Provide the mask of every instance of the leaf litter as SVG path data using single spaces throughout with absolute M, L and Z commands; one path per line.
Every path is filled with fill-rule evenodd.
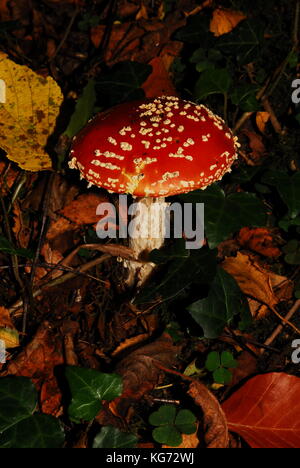
M 284 162 L 282 156 L 289 144 L 297 151 L 297 138 L 293 136 L 293 122 L 283 139 L 274 134 L 284 114 L 287 127 L 296 109 L 280 107 L 279 89 L 262 74 L 258 49 L 264 54 L 273 32 L 262 33 L 249 19 L 253 14 L 260 18 L 260 10 L 254 11 L 237 2 L 235 9 L 226 9 L 219 3 L 188 0 L 152 2 L 123 1 L 94 6 L 87 13 L 82 2 L 73 0 L 62 2 L 50 0 L 47 12 L 26 2 L 0 2 L 0 78 L 6 82 L 6 102 L 0 104 L 0 217 L 0 338 L 7 349 L 0 376 L 27 377 L 37 387 L 39 411 L 66 422 L 66 445 L 73 448 L 91 446 L 90 429 L 110 435 L 107 426 L 125 443 L 122 434 L 141 447 L 154 448 L 150 429 L 141 422 L 167 402 L 193 412 L 197 418 L 197 433 L 183 436 L 182 448 L 239 448 L 242 444 L 228 432 L 238 434 L 249 447 L 299 448 L 298 407 L 295 397 L 299 383 L 298 371 L 291 361 L 291 343 L 298 335 L 300 325 L 293 302 L 299 295 L 299 262 L 292 267 L 286 264 L 282 245 L 298 236 L 297 176 L 290 176 L 300 168 L 296 155 Z M 242 161 L 220 189 L 215 187 L 203 194 L 208 211 L 207 244 L 219 249 L 218 261 L 231 279 L 218 284 L 215 276 L 215 252 L 184 260 L 181 264 L 192 265 L 196 274 L 186 281 L 183 267 L 172 280 L 179 261 L 172 248 L 163 257 L 158 276 L 145 292 L 146 301 L 134 302 L 125 291 L 121 258 L 133 259 L 130 248 L 118 242 L 100 242 L 95 236 L 95 227 L 99 220 L 95 213 L 98 203 L 117 200 L 110 193 L 90 191 L 69 174 L 65 163 L 71 138 L 93 114 L 124 100 L 170 94 L 197 100 L 197 94 L 191 83 L 193 75 L 209 89 L 210 96 L 200 93 L 208 106 L 214 108 L 239 131 Z M 97 402 L 102 408 L 90 426 L 77 425 L 67 419 L 68 399 L 64 370 L 68 366 L 120 375 L 123 383 L 123 393 L 111 401 Z M 232 353 L 239 364 L 228 387 L 217 387 L 205 371 L 205 362 L 209 353 Z M 192 304 L 201 304 L 203 316 L 211 318 L 218 304 L 217 339 L 202 338 L 207 322 L 195 322 L 187 311 Z M 236 90 L 227 87 L 219 102 L 216 98 L 224 82 L 216 89 L 203 79 L 225 64 L 231 73 L 222 71 L 226 83 L 236 83 Z M 282 80 L 290 70 L 284 55 L 281 69 L 270 59 L 269 75 Z M 220 213 L 221 197 L 224 220 L 235 213 L 239 214 L 223 227 L 211 221 L 213 214 Z M 197 378 L 186 377 L 181 374 L 191 361 L 198 372 Z M 161 288 L 160 279 L 169 274 L 168 291 Z M 271 97 L 259 108 L 258 103 L 266 89 Z M 265 171 L 276 165 L 280 170 L 276 178 Z M 245 310 L 247 301 L 254 319 L 251 324 Z M 286 51 L 289 67 L 293 66 L 292 52 Z M 285 365 L 279 374 L 271 372 L 284 361 Z M 295 14 L 284 15 L 276 10 L 281 22 Z M 55 175 L 50 186 L 47 173 L 50 169 Z M 194 267 L 198 261 L 206 263 L 202 269 Z M 203 268 L 207 271 L 207 282 L 203 281 Z M 201 199 L 202 194 L 194 194 L 194 201 Z M 283 318 L 290 307 L 294 312 Z M 27 255 L 23 257 L 20 249 L 26 249 Z M 181 284 L 180 291 L 170 291 Z M 13 439 L 10 444 L 23 444 Z M 220 293 L 219 304 L 214 296 Z

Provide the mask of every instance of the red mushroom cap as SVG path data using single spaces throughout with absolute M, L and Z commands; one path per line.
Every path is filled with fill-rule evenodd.
M 98 114 L 75 138 L 72 146 L 70 167 L 79 169 L 83 177 L 92 185 L 102 187 L 114 193 L 128 193 L 140 197 L 165 197 L 204 188 L 213 183 L 222 179 L 225 173 L 230 171 L 231 166 L 237 158 L 237 139 L 223 121 L 204 106 L 185 101 L 175 97 L 164 97 L 122 104 L 106 112 Z

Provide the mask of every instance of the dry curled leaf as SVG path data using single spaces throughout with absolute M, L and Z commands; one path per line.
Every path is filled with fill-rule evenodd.
M 251 160 L 254 165 L 259 164 L 266 154 L 266 150 L 264 142 L 262 136 L 257 133 L 254 132 L 247 129 L 243 129 L 242 134 L 246 136 L 249 140 L 249 147 L 251 148 L 252 152 L 248 155 L 251 159 Z
M 165 62 L 162 57 L 157 57 L 150 61 L 150 65 L 152 66 L 152 72 L 142 87 L 144 89 L 146 97 L 151 98 L 156 97 L 162 95 L 170 95 L 175 96 L 177 93 L 175 88 L 171 80 L 168 68 L 166 66 Z
M 212 19 L 210 25 L 210 31 L 217 37 L 221 36 L 230 32 L 242 21 L 247 18 L 244 14 L 238 11 L 235 11 L 219 8 L 214 10 Z
M 58 217 L 51 224 L 47 233 L 47 239 L 50 241 L 70 230 L 77 230 L 81 225 L 95 224 L 102 218 L 96 214 L 97 209 L 100 203 L 108 202 L 106 195 L 97 195 L 92 193 L 88 193 L 79 196 L 78 198 L 72 201 L 61 210 L 58 213 Z
M 5 343 L 5 347 L 8 349 L 19 347 L 19 335 L 11 319 L 9 312 L 6 308 L 2 307 L 0 307 L 0 340 L 1 340 Z
M 54 332 L 51 328 L 48 322 L 44 322 L 40 327 L 33 339 L 17 357 L 17 358 L 10 362 L 5 373 L 1 376 L 8 375 L 29 377 L 41 392 L 41 408 L 44 413 L 56 415 L 60 409 L 61 401 L 61 394 L 54 372 L 55 367 L 64 363 L 63 348 L 61 336 Z
M 0 160 L 0 191 L 2 194 L 2 196 L 5 196 L 12 187 L 17 178 L 19 171 L 11 167 L 7 170 L 6 169 L 7 164 L 3 161 Z
M 236 257 L 232 257 L 226 258 L 222 265 L 222 266 L 228 273 L 234 277 L 243 292 L 248 296 L 253 298 L 262 303 L 274 308 L 279 303 L 279 299 L 275 294 L 271 282 L 271 273 L 262 267 L 248 256 L 239 252 Z
M 175 365 L 177 360 L 176 356 L 180 348 L 175 347 L 169 335 L 165 334 L 155 341 L 134 351 L 121 361 L 115 371 L 123 377 L 123 394 L 108 405 L 100 414 L 98 418 L 99 422 L 104 425 L 113 425 L 121 428 L 125 421 L 128 423 L 132 416 L 130 409 L 133 403 L 139 400 L 161 383 L 164 373 L 154 364 L 158 362 L 167 367 L 171 367 Z
M 63 99 L 62 93 L 57 83 L 50 77 L 44 78 L 25 66 L 18 65 L 8 58 L 6 54 L 0 51 L 0 80 L 2 80 L 5 91 L 5 102 L 0 105 L 0 122 L 1 126 L 0 147 L 5 150 L 9 159 L 17 163 L 22 169 L 33 172 L 50 169 L 52 165 L 51 160 L 45 149 L 49 137 L 53 132 Z
M 280 256 L 281 252 L 279 248 L 274 245 L 275 243 L 274 238 L 270 229 L 266 228 L 252 228 L 244 227 L 239 233 L 237 239 L 238 243 L 244 248 L 252 250 L 266 257 L 276 258 Z
M 207 388 L 207 387 L 200 382 L 195 381 L 190 384 L 190 387 L 188 393 L 194 400 L 196 404 L 202 409 L 204 417 L 205 440 L 207 447 L 211 449 L 213 448 L 224 449 L 229 448 L 230 442 L 229 432 L 225 415 L 218 401 L 212 393 Z

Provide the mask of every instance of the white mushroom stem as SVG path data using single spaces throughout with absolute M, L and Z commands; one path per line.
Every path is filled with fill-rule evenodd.
M 147 261 L 147 257 L 152 250 L 161 248 L 165 242 L 166 228 L 166 210 L 169 205 L 164 198 L 137 198 L 133 206 L 133 212 L 129 213 L 134 216 L 129 227 L 129 246 L 134 252 L 136 258 Z M 125 265 L 128 270 L 128 276 L 126 283 L 128 287 L 132 287 L 136 285 L 139 289 L 148 280 L 155 269 L 156 265 L 152 263 L 147 263 L 143 264 L 138 262 L 130 262 L 126 261 Z

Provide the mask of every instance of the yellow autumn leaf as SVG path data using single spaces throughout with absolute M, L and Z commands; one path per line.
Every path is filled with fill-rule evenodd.
M 265 131 L 266 125 L 270 119 L 270 114 L 267 112 L 257 112 L 256 117 L 256 122 L 257 126 L 261 133 L 264 133 Z
M 242 13 L 238 11 L 235 11 L 219 8 L 214 10 L 210 25 L 210 31 L 217 37 L 221 36 L 230 32 L 243 20 L 247 17 Z
M 5 348 L 10 349 L 15 348 L 20 346 L 19 339 L 19 335 L 17 331 L 17 330 L 5 328 L 0 328 L 0 341 L 3 341 L 5 345 Z
M 1 130 L 0 139 L 0 148 L 6 151 L 8 158 L 16 163 L 23 169 L 29 171 L 37 171 L 51 169 L 51 160 L 45 149 L 49 136 L 53 133 L 63 97 L 60 87 L 51 77 L 44 78 L 25 66 L 19 65 L 8 59 L 6 54 L 0 52 L 0 126 Z

